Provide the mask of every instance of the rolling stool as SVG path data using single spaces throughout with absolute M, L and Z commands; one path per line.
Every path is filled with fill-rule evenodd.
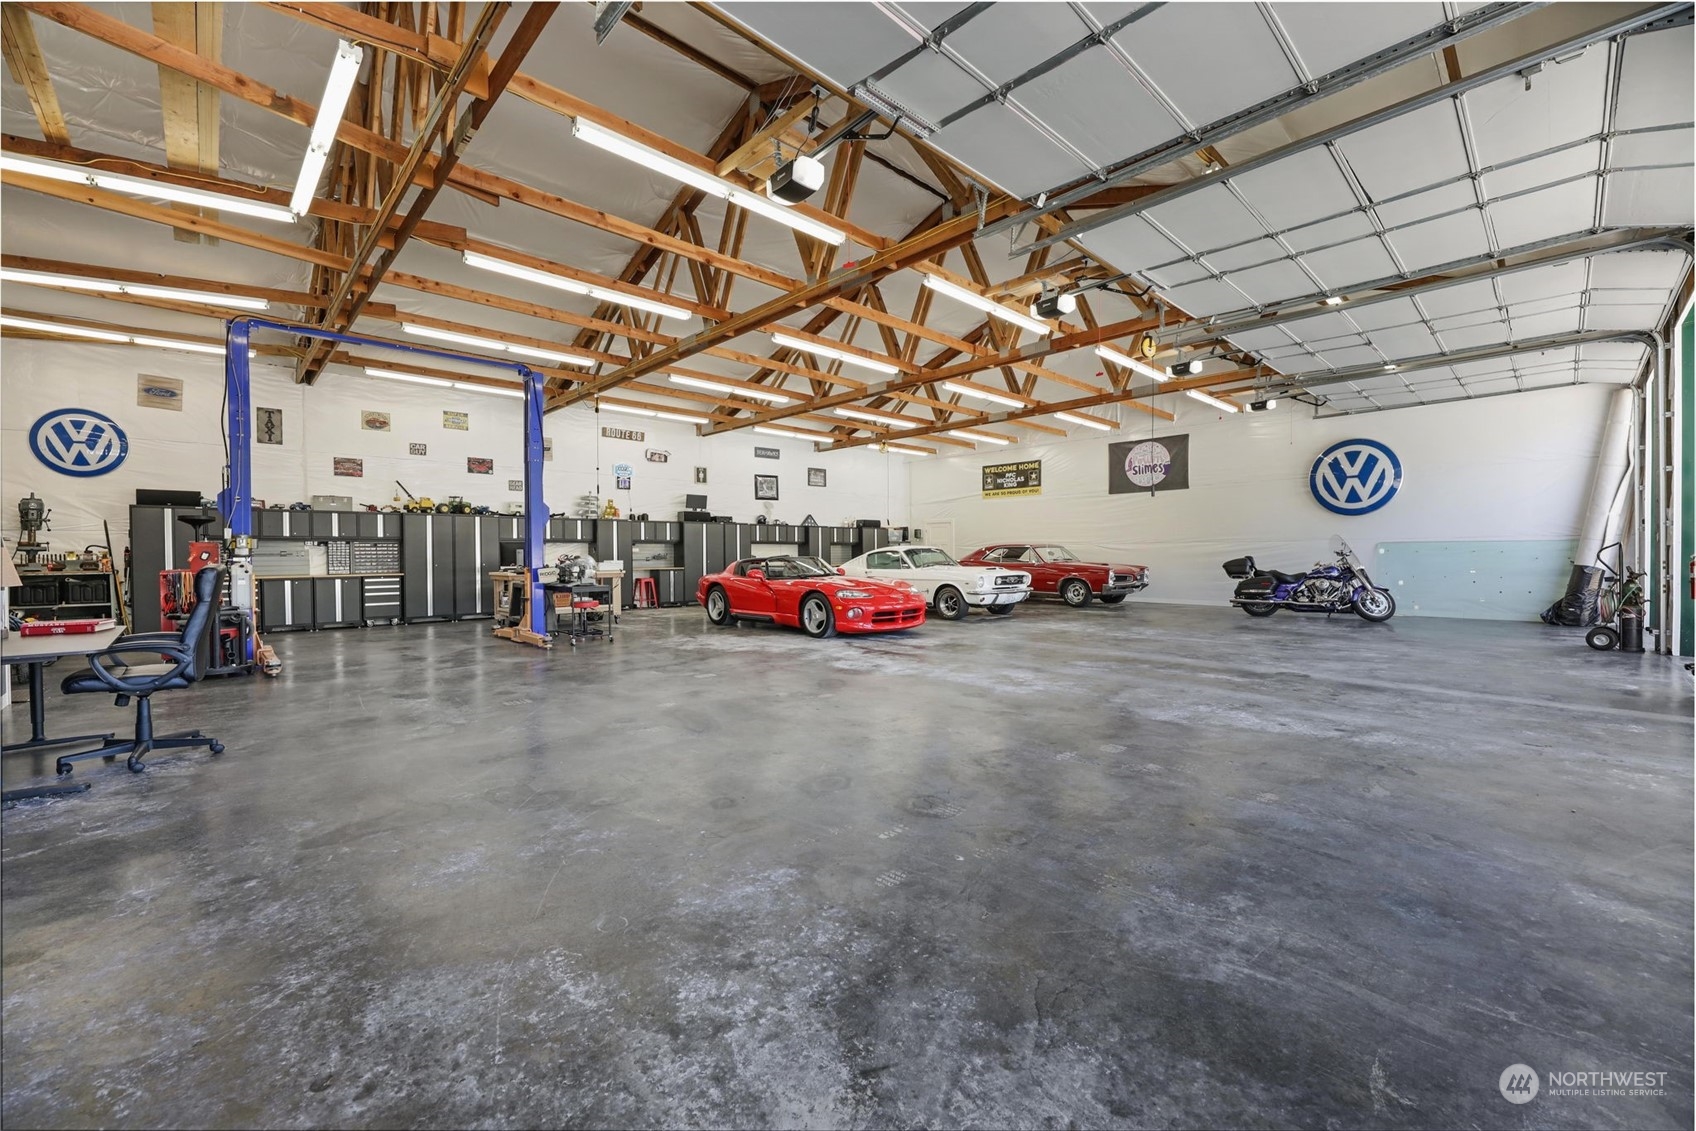
M 635 578 L 635 606 L 639 608 L 653 608 L 658 607 L 657 590 L 655 579 L 650 576 Z

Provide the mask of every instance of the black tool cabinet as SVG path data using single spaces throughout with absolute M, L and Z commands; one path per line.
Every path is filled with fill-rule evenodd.
M 470 619 L 493 616 L 490 574 L 502 566 L 500 547 L 524 538 L 523 516 L 423 514 L 385 512 L 255 510 L 254 535 L 262 541 L 398 541 L 401 569 L 394 575 L 258 578 L 262 631 L 342 627 L 362 624 Z M 661 606 L 693 604 L 700 579 L 740 559 L 763 554 L 801 553 L 834 562 L 890 544 L 890 532 L 883 528 L 797 526 L 788 524 L 644 521 L 551 516 L 546 526 L 546 542 L 586 545 L 597 560 L 624 562 L 623 603 L 634 607 L 636 577 L 649 574 L 638 564 L 638 550 L 668 545 L 670 569 L 651 569 Z M 133 506 L 130 515 L 135 632 L 160 630 L 156 580 L 161 569 L 185 567 L 191 531 L 177 516 L 206 513 L 199 508 Z

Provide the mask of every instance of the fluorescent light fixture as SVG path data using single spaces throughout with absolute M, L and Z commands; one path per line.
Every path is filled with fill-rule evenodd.
M 1166 372 L 1120 351 L 1107 346 L 1097 346 L 1094 351 L 1097 356 L 1130 369 L 1140 375 L 1158 382 L 1165 382 L 1170 377 Z
M 784 429 L 760 425 L 756 425 L 753 430 L 758 433 L 810 441 L 815 441 L 817 437 Z
M 412 335 L 522 356 L 531 357 L 557 364 L 588 366 L 594 364 L 593 359 L 579 355 L 524 346 L 487 338 L 403 322 L 403 330 Z
M 496 387 L 467 382 L 455 382 L 453 388 L 493 395 L 497 395 L 523 399 L 527 394 L 522 390 Z
M 1324 305 L 1331 306 L 1341 305 L 1344 300 L 1341 296 L 1330 296 L 1324 299 Z
M 48 321 L 0 315 L 0 326 L 78 337 L 97 341 L 224 356 L 227 349 L 223 346 L 170 338 L 128 334 Z M 256 356 L 257 351 L 249 349 L 249 358 Z
M 91 183 L 88 169 L 61 165 L 56 163 L 24 157 L 4 152 L 0 157 L 0 170 L 14 172 L 72 183 Z
M 996 302 L 982 295 L 944 280 L 936 276 L 926 274 L 923 285 L 937 292 L 1041 336 L 1047 336 L 1052 330 L 1047 324 Z
M 1240 411 L 1238 406 L 1232 403 L 1210 395 L 1197 389 L 1184 390 L 1188 396 L 1226 412 L 1235 413 Z
M 1006 445 L 1012 443 L 1009 439 L 961 429 L 963 430 L 951 430 L 946 434 L 974 441 L 985 442 L 997 445 Z
M 166 338 L 159 338 L 147 336 L 131 336 L 127 339 L 135 345 L 222 356 L 226 353 L 225 347 Z
M 944 382 L 941 387 L 948 391 L 985 400 L 1002 405 L 1021 409 L 1027 407 L 1024 402 L 990 392 L 952 382 Z
M 708 418 L 688 414 L 665 411 L 657 411 L 653 414 L 658 418 L 696 424 L 705 424 L 710 422 Z
M 364 375 L 411 383 L 439 387 L 448 387 L 473 392 L 519 398 L 524 398 L 527 394 L 523 390 L 496 387 L 470 382 L 454 381 L 375 367 L 363 367 Z
M 1056 419 L 1069 423 L 1106 431 L 1112 431 L 1111 425 L 1064 412 L 1058 412 L 1054 414 Z
M 654 417 L 658 414 L 653 410 L 603 402 L 599 406 L 600 410 L 649 417 Z
M 0 281 L 50 286 L 101 293 L 112 293 L 201 303 L 257 311 L 269 310 L 270 303 L 263 299 L 176 288 L 124 283 L 87 277 L 13 269 L 0 269 Z
M 182 186 L 7 154 L 0 157 L 0 169 L 73 183 L 78 183 L 135 196 L 203 207 L 280 222 L 293 223 L 297 217 L 286 207 L 212 191 L 193 189 Z
M 307 147 L 288 207 L 289 211 L 298 216 L 305 216 L 308 212 L 354 85 L 363 56 L 362 49 L 344 39 L 340 41 L 317 109 Z
M 821 357 L 833 359 L 886 374 L 897 374 L 901 370 L 895 365 L 865 357 L 843 350 L 778 333 L 772 333 L 770 337 L 774 344 L 794 349 Z
M 930 450 L 911 448 L 894 444 L 884 444 L 882 447 L 884 451 L 905 454 L 923 456 L 933 454 Z
M 131 339 L 125 334 L 77 326 L 4 315 L 0 317 L 0 327 L 7 327 L 53 333 L 116 343 L 126 343 Z
M 845 232 L 789 210 L 759 194 L 732 184 L 714 175 L 626 137 L 603 128 L 581 117 L 573 118 L 573 136 L 581 140 L 668 177 L 778 222 L 834 246 L 842 245 L 846 238 Z
M 918 422 L 909 420 L 896 416 L 878 413 L 866 410 L 838 407 L 833 410 L 836 415 L 873 422 L 897 428 L 912 428 L 918 426 Z
M 365 367 L 362 372 L 367 376 L 394 380 L 424 385 L 440 387 L 453 387 L 454 381 L 374 367 Z
M 792 402 L 792 398 L 779 393 L 755 390 L 677 374 L 670 374 L 669 379 L 672 383 L 712 391 L 744 396 L 776 404 L 787 404 Z
M 523 280 L 612 303 L 646 311 L 664 317 L 684 320 L 692 316 L 690 312 L 679 307 L 591 284 L 582 283 L 562 276 L 468 250 L 461 254 L 466 265 L 499 273 Z
M 1385 371 L 1395 371 L 1400 367 L 1394 363 L 1389 363 L 1383 367 Z

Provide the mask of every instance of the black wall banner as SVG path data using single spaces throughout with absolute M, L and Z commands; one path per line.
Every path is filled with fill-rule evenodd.
M 1041 460 L 1033 460 L 995 465 L 987 465 L 982 468 L 982 497 L 991 498 L 1041 494 Z
M 1140 440 L 1111 443 L 1108 447 L 1108 482 L 1110 494 L 1146 492 L 1189 488 L 1189 436 L 1184 434 Z

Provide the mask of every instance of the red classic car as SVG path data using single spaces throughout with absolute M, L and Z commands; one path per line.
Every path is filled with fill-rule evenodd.
M 1031 574 L 1033 593 L 1058 595 L 1071 607 L 1083 607 L 1096 597 L 1108 605 L 1119 604 L 1129 595 L 1146 587 L 1149 572 L 1145 566 L 1084 562 L 1064 547 L 1052 544 L 1025 542 L 986 546 L 963 557 L 961 563 L 999 566 L 1021 570 Z
M 801 629 L 814 638 L 828 637 L 837 632 L 866 633 L 903 630 L 925 623 L 926 598 L 906 584 L 841 575 L 837 569 L 816 558 L 783 555 L 739 560 L 718 573 L 706 575 L 699 582 L 697 596 L 712 623 L 723 626 L 738 620 L 769 621 Z

